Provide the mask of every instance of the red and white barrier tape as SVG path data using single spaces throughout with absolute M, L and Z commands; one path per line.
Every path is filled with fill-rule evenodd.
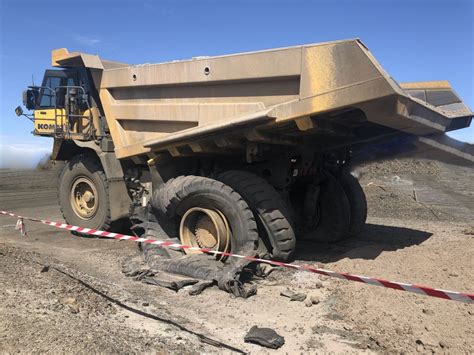
M 216 251 L 204 248 L 193 247 L 176 243 L 143 238 L 133 236 L 81 227 L 44 220 L 20 216 L 10 212 L 0 211 L 0 214 L 17 218 L 22 221 L 27 220 L 40 223 L 62 229 L 78 232 L 84 234 L 109 238 L 152 244 L 170 248 L 176 248 L 199 251 L 210 254 L 246 259 L 252 261 L 264 263 L 276 266 L 285 267 L 294 269 L 346 280 L 359 282 L 371 285 L 378 286 L 445 299 L 462 302 L 470 304 L 474 303 L 474 294 L 464 293 L 433 288 L 419 285 L 390 281 L 387 280 L 362 276 L 316 268 L 309 266 L 292 264 L 229 253 Z

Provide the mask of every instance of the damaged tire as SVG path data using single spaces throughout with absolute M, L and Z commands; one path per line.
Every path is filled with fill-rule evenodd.
M 268 251 L 271 255 L 273 259 L 284 261 L 290 260 L 293 254 L 296 242 L 294 232 L 289 219 L 289 214 L 279 193 L 264 179 L 254 174 L 244 171 L 228 171 L 219 175 L 217 178 L 237 191 L 242 196 L 256 216 L 259 233 Z
M 363 230 L 365 226 L 367 215 L 367 203 L 365 194 L 357 178 L 355 178 L 347 169 L 341 169 L 338 178 L 338 180 L 342 187 L 347 197 L 349 203 L 351 216 L 350 219 L 350 223 L 348 232 L 345 237 L 347 238 L 359 235 Z
M 254 255 L 258 244 L 258 235 L 256 222 L 253 214 L 246 202 L 235 190 L 219 181 L 204 177 L 196 176 L 181 176 L 169 181 L 160 188 L 154 192 L 151 203 L 159 219 L 163 220 L 163 224 L 169 237 L 179 236 L 183 244 L 190 242 L 196 247 L 214 249 L 226 244 L 225 242 L 221 245 L 223 239 L 215 238 L 215 234 L 222 236 L 226 234 L 224 229 L 228 228 L 230 232 L 230 239 L 226 249 L 234 253 L 246 255 Z M 233 259 L 229 262 L 236 263 L 237 259 Z

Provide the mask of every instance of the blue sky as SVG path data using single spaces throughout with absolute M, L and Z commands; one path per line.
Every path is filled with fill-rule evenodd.
M 388 72 L 399 82 L 447 79 L 470 107 L 474 108 L 474 45 L 473 22 L 474 0 L 429 0 L 275 1 L 258 0 L 250 1 L 175 1 L 127 0 L 103 1 L 82 0 L 78 2 L 38 0 L 0 0 L 0 166 L 17 165 L 36 160 L 51 148 L 51 140 L 31 136 L 32 124 L 23 117 L 17 118 L 14 114 L 14 108 L 21 103 L 21 92 L 35 79 L 35 83 L 40 83 L 45 69 L 50 67 L 50 50 L 61 47 L 100 55 L 105 58 L 137 64 L 158 62 L 204 55 L 216 55 L 317 42 L 360 37 Z M 474 124 L 473 127 L 451 134 L 456 138 L 474 142 Z

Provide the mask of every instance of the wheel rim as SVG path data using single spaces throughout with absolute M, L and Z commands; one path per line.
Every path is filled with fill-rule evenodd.
M 231 244 L 231 232 L 227 220 L 221 211 L 198 207 L 194 207 L 187 210 L 181 219 L 180 228 L 180 239 L 183 244 L 198 248 L 202 248 L 224 252 L 229 252 Z M 202 253 L 201 251 L 195 250 L 184 249 L 186 254 Z M 225 255 L 216 255 L 217 260 L 225 260 Z
M 75 179 L 72 185 L 71 190 L 70 200 L 72 208 L 75 214 L 82 219 L 89 220 L 93 218 L 97 212 L 99 203 L 97 190 L 92 180 L 84 176 L 82 176 Z

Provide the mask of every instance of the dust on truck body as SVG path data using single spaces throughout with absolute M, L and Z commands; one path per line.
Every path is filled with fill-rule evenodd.
M 297 240 L 303 239 L 330 242 L 357 235 L 364 227 L 367 206 L 364 194 L 358 182 L 347 170 L 352 149 L 399 135 L 422 136 L 468 127 L 473 115 L 446 81 L 398 83 L 388 75 L 360 40 L 346 40 L 255 52 L 154 64 L 132 65 L 104 60 L 97 56 L 59 49 L 52 52 L 52 65 L 63 69 L 46 71 L 42 87 L 30 87 L 24 95 L 25 106 L 34 110 L 35 135 L 54 137 L 53 159 L 67 161 L 59 183 L 59 200 L 64 217 L 68 223 L 98 229 L 113 229 L 116 223 L 130 220 L 135 233 L 160 239 L 179 240 L 182 244 L 286 260 L 291 259 Z

